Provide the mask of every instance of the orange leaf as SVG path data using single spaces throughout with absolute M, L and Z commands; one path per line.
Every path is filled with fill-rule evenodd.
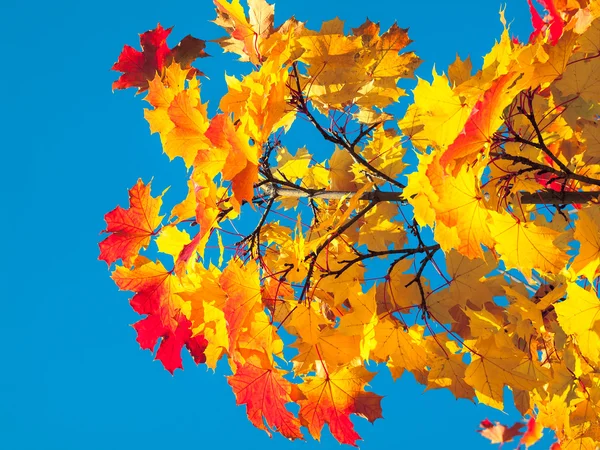
M 382 397 L 370 392 L 363 391 L 365 386 L 376 374 L 367 371 L 363 366 L 352 367 L 342 366 L 329 374 L 322 363 L 317 369 L 317 376 L 304 378 L 304 383 L 298 386 L 306 398 L 297 402 L 301 408 L 299 413 L 302 424 L 307 427 L 314 438 L 319 440 L 323 425 L 327 423 L 333 436 L 341 443 L 356 446 L 356 441 L 361 439 L 349 418 L 350 414 L 358 414 L 372 422 L 381 416 L 380 401 Z
M 150 183 L 146 185 L 139 179 L 135 186 L 129 190 L 130 208 L 126 210 L 119 206 L 105 215 L 107 227 L 103 232 L 112 234 L 98 244 L 101 252 L 98 259 L 106 261 L 109 265 L 121 258 L 125 266 L 130 266 L 142 247 L 146 247 L 149 243 L 154 231 L 159 225 L 163 216 L 159 216 L 159 211 L 162 204 L 162 195 L 155 198 L 150 195 Z
M 487 144 L 491 143 L 491 138 L 494 133 L 503 123 L 502 112 L 513 100 L 514 96 L 518 93 L 518 89 L 508 90 L 519 74 L 510 72 L 495 80 L 474 106 L 470 116 L 465 125 L 464 129 L 442 155 L 439 163 L 445 168 L 453 161 L 474 156 Z M 461 166 L 457 165 L 454 170 L 458 171 Z
M 219 282 L 222 288 L 227 293 L 227 300 L 223 309 L 227 323 L 230 341 L 230 353 L 236 348 L 238 338 L 242 332 L 243 327 L 247 326 L 254 318 L 254 314 L 263 310 L 262 304 L 261 289 L 258 268 L 255 262 L 251 260 L 246 265 L 233 261 L 228 265 L 221 275 Z
M 222 152 L 216 152 L 212 149 L 207 151 L 209 155 L 204 152 L 199 153 L 198 158 L 202 155 L 206 160 L 211 161 L 210 153 L 215 153 L 217 158 L 222 158 L 223 150 L 227 156 L 225 160 L 219 159 L 223 179 L 231 181 L 234 198 L 238 202 L 233 204 L 238 210 L 243 200 L 250 201 L 253 195 L 253 185 L 258 179 L 258 147 L 250 144 L 246 135 L 235 127 L 229 116 L 222 114 L 213 117 L 209 127 L 205 134 L 212 144 Z
M 238 405 L 246 404 L 249 419 L 257 428 L 265 430 L 271 438 L 271 433 L 264 423 L 289 439 L 302 439 L 302 434 L 300 430 L 300 421 L 284 407 L 286 403 L 292 402 L 290 395 L 294 385 L 282 377 L 283 372 L 277 368 L 271 367 L 265 369 L 247 361 L 244 365 L 238 364 L 236 372 L 233 376 L 228 377 L 228 383 L 232 386 Z
M 531 417 L 527 424 L 527 430 L 523 435 L 521 439 L 520 444 L 524 444 L 527 448 L 533 445 L 538 442 L 543 435 L 543 426 L 539 423 L 538 423 L 534 417 Z

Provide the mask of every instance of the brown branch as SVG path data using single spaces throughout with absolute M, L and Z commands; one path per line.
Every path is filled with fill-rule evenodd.
M 268 202 L 266 207 L 259 222 L 253 231 L 241 241 L 243 242 L 248 242 L 248 249 L 252 257 L 256 258 L 260 257 L 260 237 L 262 229 L 271 210 L 275 201 L 275 197 L 271 197 Z
M 420 253 L 426 253 L 430 251 L 437 251 L 440 247 L 438 244 L 426 247 L 420 247 L 408 249 L 392 249 L 380 251 L 370 251 L 367 253 L 362 254 L 351 260 L 343 260 L 339 262 L 344 265 L 342 268 L 335 271 L 331 271 L 321 276 L 324 277 L 333 275 L 337 278 L 352 266 L 355 264 L 371 258 L 396 254 L 402 255 L 397 261 L 397 262 L 407 258 L 408 257 Z
M 600 201 L 600 191 L 591 192 L 587 191 L 564 192 L 549 190 L 551 191 L 541 191 L 533 193 L 521 193 L 521 204 L 535 204 L 558 205 L 564 205 L 578 203 L 586 203 L 592 201 Z
M 508 160 L 525 165 L 546 172 L 555 174 L 558 178 L 565 179 L 571 179 L 598 186 L 600 186 L 600 180 L 575 173 L 569 173 L 567 174 L 562 171 L 546 165 L 532 161 L 525 157 L 512 155 L 502 152 L 491 152 L 490 156 L 500 159 Z
M 557 164 L 562 170 L 565 174 L 572 174 L 571 170 L 555 155 L 547 146 L 544 141 L 543 136 L 538 123 L 533 112 L 533 93 L 529 93 L 527 97 L 529 109 L 529 113 L 525 113 L 524 110 L 520 110 L 529 121 L 532 125 L 536 134 L 538 141 L 539 147 L 547 156 L 551 158 L 553 162 Z
M 296 80 L 296 87 L 292 94 L 291 104 L 294 105 L 297 111 L 305 115 L 322 136 L 326 140 L 342 147 L 351 155 L 356 162 L 371 171 L 373 176 L 384 180 L 401 189 L 406 186 L 378 169 L 371 164 L 356 151 L 356 146 L 361 140 L 381 123 L 376 123 L 361 131 L 357 137 L 351 142 L 347 139 L 346 135 L 326 130 L 317 120 L 309 108 L 300 83 L 300 79 L 296 61 L 292 66 L 293 73 L 292 77 Z
M 329 237 L 318 246 L 314 252 L 305 257 L 305 262 L 309 260 L 309 267 L 307 273 L 306 280 L 302 289 L 298 302 L 302 302 L 307 296 L 311 284 L 311 280 L 316 264 L 318 257 L 323 250 L 328 247 L 331 242 L 342 235 L 343 233 L 378 204 L 380 200 L 375 197 L 368 205 L 358 212 L 358 213 L 336 229 Z
M 441 248 L 439 245 L 431 247 L 426 247 L 422 239 L 416 220 L 413 220 L 413 224 L 410 228 L 413 234 L 417 239 L 419 244 L 419 248 L 423 249 L 427 256 L 421 261 L 420 266 L 413 279 L 413 280 L 406 284 L 405 287 L 408 287 L 413 284 L 416 283 L 420 292 L 422 317 L 424 321 L 430 316 L 426 302 L 427 296 L 424 290 L 422 278 L 422 275 L 428 263 L 433 260 L 435 253 Z M 394 264 L 398 262 L 397 260 Z

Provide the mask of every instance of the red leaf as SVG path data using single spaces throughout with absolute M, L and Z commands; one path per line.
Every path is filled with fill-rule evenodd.
M 536 38 L 543 30 L 546 24 L 545 23 L 537 11 L 532 1 L 533 0 L 528 0 L 529 7 L 532 18 L 532 25 L 534 29 L 530 36 L 530 42 L 533 42 Z
M 156 354 L 156 359 L 160 361 L 167 370 L 173 374 L 176 369 L 183 369 L 182 363 L 181 352 L 184 344 L 192 356 L 196 364 L 203 363 L 206 359 L 203 353 L 208 343 L 203 336 L 199 335 L 192 337 L 191 323 L 183 314 L 179 314 L 175 331 L 172 331 L 169 327 L 165 327 L 159 317 L 155 314 L 151 314 L 133 325 L 138 334 L 137 340 L 142 349 L 147 349 L 153 351 L 159 338 L 163 338 Z
M 565 186 L 565 179 L 559 177 L 553 173 L 540 171 L 536 173 L 534 177 L 536 181 L 543 186 L 547 188 L 559 192 L 564 191 L 571 191 L 570 185 Z
M 178 285 L 176 277 L 172 276 L 172 271 L 167 271 L 161 263 L 155 263 L 141 257 L 136 260 L 136 266 L 133 270 L 118 265 L 112 275 L 113 280 L 121 290 L 132 291 L 136 293 L 130 300 L 131 307 L 139 314 L 147 314 L 156 315 L 161 321 L 164 326 L 174 332 L 178 326 L 178 317 L 180 313 L 180 298 L 177 294 Z
M 164 29 L 159 23 L 156 28 L 140 35 L 141 52 L 129 46 L 125 45 L 117 61 L 111 69 L 123 73 L 117 81 L 113 82 L 112 89 L 125 89 L 131 87 L 138 87 L 138 94 L 148 89 L 148 81 L 153 79 L 158 71 L 160 75 L 164 68 L 174 61 L 178 63 L 185 69 L 191 68 L 191 64 L 196 58 L 209 56 L 204 52 L 205 42 L 188 35 L 172 50 L 168 47 L 166 40 L 173 27 Z M 192 69 L 188 74 L 189 78 L 200 73 L 196 69 Z
M 537 0 L 537 2 L 549 12 L 549 16 L 544 21 L 536 10 L 531 0 L 528 0 L 531 16 L 532 14 L 532 23 L 534 30 L 530 37 L 530 41 L 532 41 L 547 28 L 549 28 L 550 38 L 551 45 L 556 45 L 564 30 L 564 22 L 560 14 L 553 1 L 554 0 Z

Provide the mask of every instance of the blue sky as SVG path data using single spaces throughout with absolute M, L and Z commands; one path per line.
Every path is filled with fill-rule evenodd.
M 186 370 L 170 376 L 148 351 L 139 350 L 132 325 L 138 318 L 128 305 L 128 294 L 118 292 L 104 263 L 96 260 L 104 214 L 118 204 L 126 206 L 126 191 L 139 177 L 146 181 L 154 177 L 155 193 L 173 184 L 167 202 L 183 195 L 183 164 L 169 163 L 143 117 L 144 103 L 130 91 L 111 93 L 111 83 L 119 75 L 109 70 L 124 44 L 138 46 L 137 34 L 161 24 L 174 27 L 171 46 L 188 33 L 207 40 L 221 36 L 220 30 L 208 21 L 215 19 L 212 2 L 119 1 L 89 2 L 27 2 L 4 0 L 0 9 L 5 67 L 0 73 L 4 90 L 2 98 L 3 161 L 0 180 L 3 208 L 1 226 L 2 333 L 5 343 L 0 361 L 0 447 L 4 449 L 97 449 L 304 448 L 340 448 L 326 431 L 320 445 L 314 441 L 290 443 L 279 437 L 270 439 L 246 420 L 244 407 L 237 407 L 222 368 L 213 374 L 185 359 Z M 410 27 L 413 49 L 425 60 L 417 75 L 429 79 L 433 65 L 443 71 L 456 55 L 471 56 L 476 67 L 502 30 L 498 15 L 501 3 L 495 0 L 452 2 L 445 0 L 416 1 L 336 2 L 321 0 L 281 1 L 275 5 L 278 24 L 293 14 L 313 28 L 338 15 L 351 27 L 359 26 L 367 16 L 386 28 L 396 19 L 401 27 Z M 383 395 L 384 418 L 373 425 L 359 418 L 355 421 L 364 449 L 393 448 L 493 448 L 474 431 L 483 418 L 512 423 L 517 417 L 454 399 L 448 391 L 425 392 L 409 375 L 393 384 L 385 370 L 373 383 L 373 391 Z M 240 68 L 213 43 L 207 50 L 216 57 L 202 60 L 199 65 L 211 80 L 202 97 L 215 105 L 224 91 L 223 70 L 235 74 Z M 526 41 L 531 29 L 526 0 L 507 0 L 506 18 L 512 22 L 512 33 Z M 316 134 L 297 146 L 318 143 Z

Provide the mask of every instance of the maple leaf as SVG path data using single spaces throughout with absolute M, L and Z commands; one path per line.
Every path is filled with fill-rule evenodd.
M 492 237 L 497 243 L 496 247 L 507 268 L 517 268 L 528 275 L 531 269 L 537 269 L 543 272 L 558 273 L 566 264 L 568 257 L 564 250 L 554 244 L 560 233 L 547 227 L 539 226 L 535 224 L 518 220 L 508 214 L 501 214 L 491 211 L 492 220 L 490 226 Z M 524 244 L 531 250 L 527 252 L 519 251 L 520 246 Z
M 531 0 L 528 0 L 531 16 L 532 14 L 532 23 L 534 30 L 530 37 L 530 41 L 532 41 L 548 27 L 550 41 L 552 45 L 556 44 L 562 35 L 564 27 L 564 22 L 559 12 L 554 3 L 554 0 L 537 0 L 537 2 L 545 8 L 549 13 L 549 18 L 548 22 L 544 21 L 537 12 Z
M 441 164 L 441 159 L 436 152 L 421 158 L 418 172 L 412 173 L 409 177 L 409 182 L 405 192 L 410 202 L 415 208 L 415 218 L 419 224 L 432 226 L 436 222 L 435 239 L 445 251 L 455 248 L 462 254 L 470 258 L 483 256 L 482 244 L 489 248 L 494 247 L 494 242 L 489 225 L 490 214 L 483 196 L 478 187 L 479 174 L 463 166 L 458 173 L 452 175 L 446 174 Z
M 357 117 L 368 117 L 371 124 L 380 120 L 378 114 L 374 114 L 373 108 L 382 109 L 406 93 L 395 85 L 400 78 L 410 78 L 421 61 L 413 52 L 399 53 L 411 42 L 405 29 L 401 29 L 395 23 L 384 35 L 379 36 L 379 25 L 368 21 L 360 27 L 354 30 L 354 35 L 345 37 L 343 20 L 336 19 L 323 23 L 320 32 L 307 30 L 296 40 L 302 50 L 299 60 L 308 65 L 307 71 L 310 78 L 310 100 L 324 113 L 330 108 L 341 109 L 348 104 L 356 104 L 362 110 Z
M 576 336 L 579 348 L 584 355 L 594 361 L 600 361 L 600 335 L 598 332 L 600 329 L 600 301 L 595 291 L 587 291 L 572 282 L 567 288 L 567 299 L 554 305 L 558 318 L 560 324 L 565 332 Z
M 159 338 L 162 339 L 156 354 L 156 359 L 161 361 L 166 370 L 173 374 L 176 369 L 183 369 L 181 351 L 184 345 L 191 355 L 196 364 L 204 363 L 207 360 L 203 350 L 207 347 L 207 340 L 201 335 L 192 336 L 191 323 L 183 314 L 178 314 L 177 319 L 177 326 L 174 330 L 170 327 L 166 327 L 160 317 L 154 314 L 150 314 L 146 317 L 133 325 L 138 335 L 137 340 L 141 348 L 153 351 Z
M 181 157 L 188 168 L 192 165 L 199 150 L 207 147 L 210 143 L 204 135 L 209 126 L 206 105 L 200 102 L 200 93 L 198 80 L 193 78 L 186 84 L 186 72 L 179 64 L 175 63 L 166 68 L 162 77 L 158 74 L 150 81 L 148 93 L 146 99 L 155 109 L 145 109 L 144 116 L 150 125 L 151 133 L 159 133 L 165 152 L 170 158 Z
M 175 261 L 182 250 L 191 240 L 189 235 L 186 231 L 178 229 L 175 225 L 169 225 L 162 228 L 160 233 L 155 241 L 160 252 L 171 255 Z
M 257 265 L 252 262 L 247 265 L 236 263 L 229 265 L 223 272 L 220 277 L 219 282 L 221 287 L 226 294 L 227 300 L 223 308 L 227 325 L 229 340 L 229 350 L 232 354 L 238 347 L 238 342 L 243 334 L 255 319 L 256 314 L 262 312 L 262 299 Z
M 202 105 L 199 101 L 199 92 L 192 87 L 177 93 L 169 105 L 167 110 L 168 118 L 172 124 L 172 128 L 169 129 L 164 138 L 164 152 L 172 159 L 178 156 L 182 157 L 187 167 L 191 166 L 195 159 L 199 149 L 206 148 L 209 144 L 205 134 L 209 127 L 209 121 L 207 117 L 206 105 Z
M 265 430 L 271 438 L 271 433 L 267 427 L 274 428 L 284 436 L 291 440 L 303 438 L 300 428 L 300 421 L 290 412 L 285 408 L 285 404 L 292 402 L 291 394 L 294 388 L 293 384 L 283 378 L 285 372 L 274 367 L 263 368 L 254 360 L 249 360 L 244 365 L 238 364 L 234 374 L 228 377 L 228 383 L 232 386 L 238 405 L 245 404 L 247 408 L 248 418 L 257 428 Z
M 113 84 L 113 89 L 125 89 L 131 87 L 138 87 L 137 94 L 147 90 L 149 81 L 155 78 L 156 73 L 162 74 L 163 69 L 174 61 L 180 64 L 183 68 L 187 69 L 190 77 L 201 74 L 197 69 L 192 69 L 191 64 L 196 58 L 209 56 L 204 52 L 205 42 L 188 35 L 173 50 L 168 47 L 166 40 L 173 28 L 164 29 L 159 23 L 156 28 L 140 35 L 141 52 L 130 46 L 125 45 L 116 63 L 112 66 L 112 70 L 124 73 Z
M 579 212 L 579 216 L 575 223 L 575 229 L 574 238 L 579 241 L 581 246 L 579 251 L 572 263 L 571 268 L 575 271 L 577 275 L 584 275 L 591 283 L 596 277 L 597 272 L 600 265 L 600 231 L 599 227 L 600 221 L 600 213 L 597 208 L 590 208 Z
M 453 91 L 448 79 L 444 74 L 440 75 L 434 70 L 432 74 L 434 80 L 430 83 L 420 78 L 413 92 L 415 103 L 410 105 L 405 116 L 397 124 L 405 135 L 411 138 L 411 143 L 421 150 L 425 150 L 429 146 L 436 148 L 447 148 L 457 137 L 462 130 L 472 111 L 469 107 L 473 105 L 471 99 L 462 97 Z
M 188 273 L 188 277 L 193 284 L 193 289 L 182 291 L 178 295 L 189 304 L 189 319 L 192 323 L 194 333 L 202 334 L 208 343 L 204 352 L 206 359 L 206 365 L 214 371 L 218 361 L 226 354 L 229 347 L 229 340 L 226 321 L 223 307 L 226 301 L 226 295 L 219 283 L 220 272 L 214 265 L 207 269 L 196 263 Z
M 435 355 L 430 361 L 431 366 L 428 373 L 427 384 L 427 389 L 433 389 L 446 388 L 450 389 L 457 399 L 460 398 L 472 399 L 475 394 L 474 389 L 465 382 L 464 378 L 467 365 L 463 360 L 463 356 L 458 345 L 453 341 L 449 340 L 447 335 L 443 334 L 439 334 L 428 342 L 428 353 Z
M 524 444 L 528 448 L 540 440 L 543 435 L 543 428 L 540 423 L 536 421 L 535 417 L 531 417 L 527 423 L 527 429 L 520 440 L 520 444 Z
M 257 65 L 262 63 L 265 58 L 260 51 L 262 42 L 268 38 L 273 32 L 274 14 L 274 6 L 269 4 L 264 0 L 248 0 L 249 10 L 249 16 L 246 15 L 239 1 L 213 0 L 216 7 L 217 19 L 213 22 L 225 29 L 232 37 L 218 39 L 217 42 L 223 47 L 226 52 L 232 52 L 240 55 L 240 61 L 249 61 Z
M 118 265 L 112 275 L 113 280 L 121 290 L 126 290 L 136 292 L 130 301 L 132 308 L 139 314 L 155 314 L 159 316 L 164 326 L 169 327 L 174 331 L 177 327 L 177 312 L 182 306 L 181 298 L 176 293 L 181 290 L 181 286 L 176 277 L 172 276 L 171 271 L 167 271 L 160 262 L 155 263 L 139 256 L 133 269 Z
M 530 390 L 543 384 L 546 380 L 537 366 L 531 367 L 532 361 L 524 354 L 507 342 L 503 332 L 489 315 L 484 314 L 479 317 L 475 315 L 471 316 L 479 321 L 481 326 L 489 336 L 478 339 L 477 346 L 477 355 L 473 357 L 465 372 L 465 382 L 474 388 L 477 397 L 480 402 L 498 409 L 502 409 L 504 404 L 503 399 L 504 386 L 507 385 L 514 389 Z
M 108 227 L 102 232 L 112 234 L 99 243 L 100 251 L 99 259 L 105 261 L 110 265 L 120 259 L 122 260 L 124 265 L 129 266 L 142 248 L 147 247 L 155 230 L 160 224 L 163 217 L 158 215 L 162 204 L 162 195 L 154 198 L 150 194 L 150 183 L 146 185 L 139 179 L 135 186 L 129 190 L 129 199 L 130 205 L 129 209 L 124 209 L 119 206 L 104 216 Z
M 196 254 L 203 258 L 205 247 L 212 231 L 218 225 L 217 220 L 220 210 L 217 201 L 217 189 L 214 183 L 204 172 L 194 177 L 194 184 L 193 188 L 195 195 L 194 205 L 195 209 L 196 221 L 200 228 L 198 232 L 191 241 L 187 242 L 183 247 L 177 257 L 175 267 L 176 274 L 182 274 L 185 270 L 188 264 Z
M 513 100 L 514 96 L 520 91 L 520 87 L 511 86 L 519 76 L 511 72 L 504 75 L 495 80 L 490 88 L 483 93 L 479 101 L 475 104 L 463 130 L 443 153 L 440 158 L 440 163 L 445 169 L 453 161 L 471 157 L 490 145 L 492 134 L 503 124 L 502 112 Z M 461 167 L 456 165 L 455 172 Z
M 290 313 L 288 325 L 290 331 L 301 338 L 303 342 L 313 345 L 319 342 L 321 329 L 329 323 L 320 313 L 319 309 L 316 303 L 312 303 L 307 307 L 297 307 L 292 311 Z
M 449 66 L 448 71 L 448 78 L 454 86 L 458 86 L 471 78 L 472 67 L 472 63 L 470 57 L 468 57 L 464 60 L 461 60 L 457 53 L 455 61 Z
M 360 360 L 360 347 L 361 337 L 354 335 L 346 335 L 340 334 L 330 327 L 321 329 L 316 342 L 297 342 L 292 345 L 298 349 L 298 354 L 292 360 L 294 367 L 294 373 L 298 375 L 305 374 L 314 370 L 320 364 L 319 361 L 325 361 L 333 367 L 358 364 Z
M 234 114 L 234 119 L 241 121 L 241 128 L 259 145 L 266 143 L 271 133 L 282 127 L 286 130 L 291 126 L 295 116 L 295 111 L 291 110 L 287 102 L 289 72 L 279 59 L 275 58 L 266 62 L 259 70 L 248 75 L 240 82 L 234 77 L 227 77 L 228 93 L 222 97 L 219 106 L 222 111 Z
M 375 374 L 367 371 L 363 366 L 353 367 L 343 366 L 330 373 L 323 364 L 319 364 L 316 376 L 304 378 L 304 382 L 298 386 L 305 398 L 296 401 L 300 406 L 299 414 L 302 425 L 307 426 L 312 436 L 318 440 L 320 436 L 323 425 L 327 423 L 333 436 L 341 443 L 356 446 L 356 441 L 361 438 L 356 432 L 349 417 L 352 413 L 366 418 L 371 422 L 381 417 L 381 409 L 379 404 L 382 397 L 364 390 L 365 385 L 370 381 Z
M 365 294 L 360 293 L 356 296 L 352 296 L 350 300 L 352 311 L 341 318 L 338 329 L 339 333 L 360 337 L 360 357 L 364 360 L 369 360 L 369 354 L 375 348 L 377 343 L 375 339 L 375 328 L 378 322 L 375 294 L 376 289 L 372 288 Z
M 212 118 L 205 135 L 212 144 L 212 148 L 207 148 L 199 151 L 195 164 L 197 168 L 201 164 L 202 170 L 210 174 L 212 178 L 221 172 L 223 179 L 231 181 L 235 201 L 234 205 L 238 209 L 243 201 L 251 201 L 253 194 L 253 184 L 258 180 L 258 153 L 259 149 L 257 145 L 251 145 L 241 130 L 234 125 L 229 116 L 220 114 Z
M 419 382 L 424 383 L 427 377 L 426 369 L 425 368 L 428 364 L 426 352 L 421 344 L 423 340 L 423 327 L 418 324 L 406 329 L 397 321 L 389 319 L 379 321 L 375 328 L 375 340 L 377 344 L 373 352 L 376 360 L 386 362 L 394 379 L 399 378 L 406 370 L 411 372 Z
M 480 424 L 481 429 L 477 431 L 484 437 L 490 440 L 492 444 L 510 442 L 517 436 L 524 434 L 520 430 L 525 425 L 519 422 L 518 422 L 509 427 L 502 425 L 497 421 L 495 425 L 487 419 L 484 419 Z
M 574 54 L 569 64 L 561 79 L 556 84 L 556 88 L 562 92 L 571 92 L 580 95 L 582 99 L 587 101 L 592 102 L 600 96 L 600 64 L 597 59 L 585 59 L 583 54 Z

